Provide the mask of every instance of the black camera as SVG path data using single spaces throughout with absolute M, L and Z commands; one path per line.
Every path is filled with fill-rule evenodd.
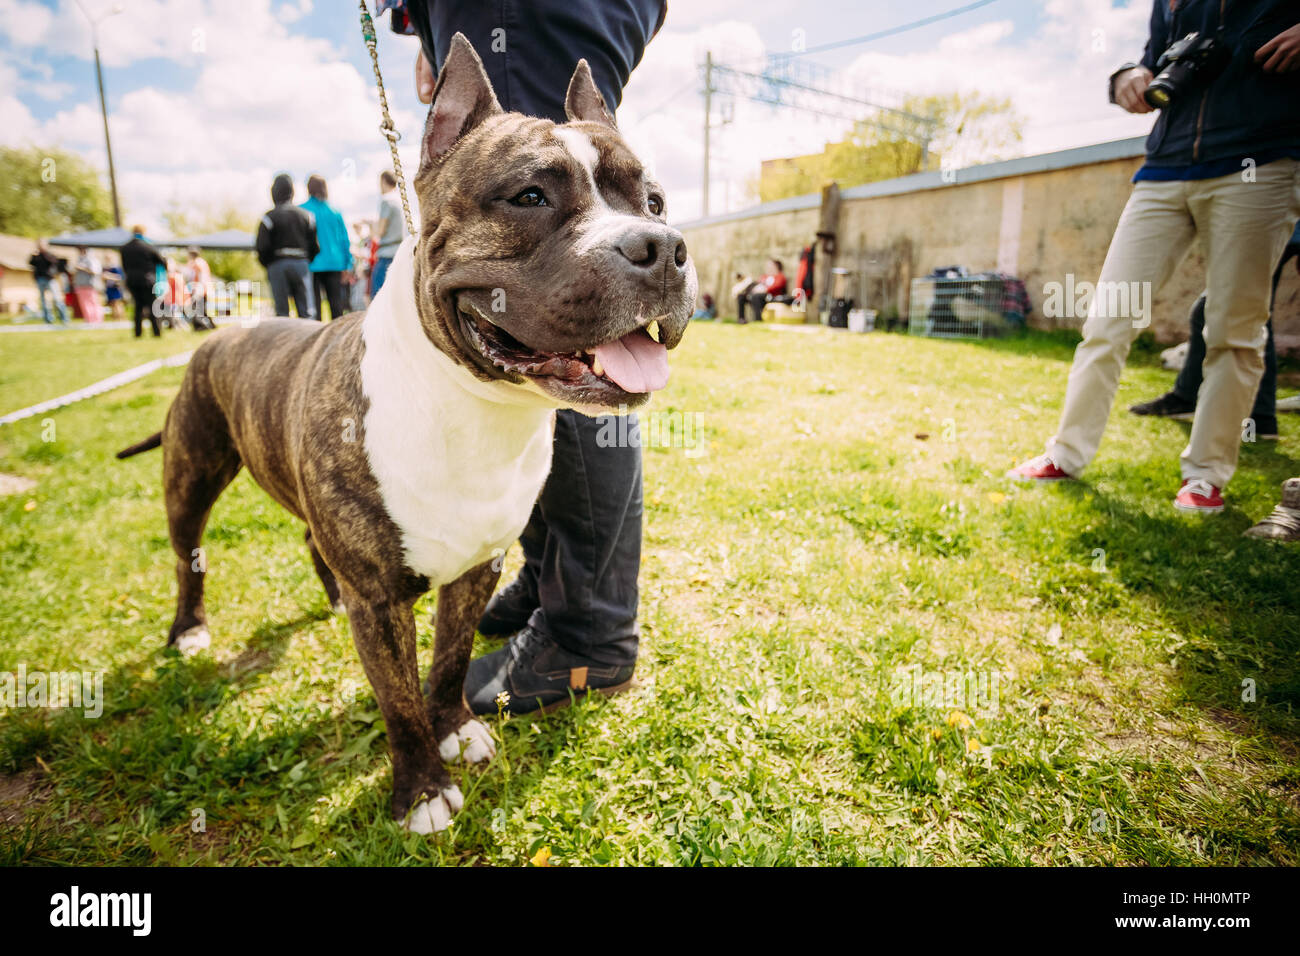
M 1156 64 L 1157 74 L 1144 92 L 1145 101 L 1154 108 L 1164 109 L 1179 96 L 1196 87 L 1208 84 L 1222 71 L 1231 56 L 1225 45 L 1213 37 L 1191 32 L 1171 45 L 1161 56 Z

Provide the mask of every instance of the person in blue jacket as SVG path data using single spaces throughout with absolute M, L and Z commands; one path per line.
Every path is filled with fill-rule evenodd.
M 315 217 L 320 251 L 310 264 L 318 319 L 323 320 L 321 304 L 328 301 L 332 320 L 339 318 L 349 311 L 341 276 L 352 267 L 352 260 L 348 229 L 340 212 L 327 201 L 327 183 L 321 175 L 313 174 L 307 180 L 308 200 L 301 206 Z

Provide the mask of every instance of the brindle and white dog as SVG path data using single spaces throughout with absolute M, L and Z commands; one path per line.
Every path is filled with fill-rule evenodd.
M 331 323 L 278 319 L 218 332 L 196 351 L 161 432 L 118 454 L 121 458 L 162 444 L 166 506 L 179 583 L 178 607 L 168 642 L 187 653 L 210 643 L 203 603 L 204 573 L 193 559 L 214 501 L 242 467 L 283 507 L 305 521 L 311 557 L 332 603 L 347 610 L 356 646 L 386 722 L 393 763 L 392 815 L 417 833 L 443 829 L 463 801 L 442 760 L 485 760 L 495 752 L 491 736 L 465 709 L 462 693 L 475 627 L 499 576 L 490 559 L 520 534 L 550 467 L 555 407 L 595 411 L 639 406 L 668 379 L 666 351 L 679 343 L 693 306 L 697 282 L 681 235 L 665 224 L 662 192 L 622 140 L 584 61 L 578 63 L 568 89 L 564 125 L 501 110 L 473 47 L 458 34 L 440 74 L 425 129 L 416 184 L 422 215 L 420 235 L 403 243 L 371 308 Z M 438 587 L 435 652 L 425 700 L 418 670 L 413 606 L 419 595 Z

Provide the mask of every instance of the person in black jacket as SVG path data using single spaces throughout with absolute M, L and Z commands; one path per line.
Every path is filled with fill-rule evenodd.
M 134 301 L 134 337 L 141 338 L 143 329 L 143 318 L 147 316 L 155 338 L 161 335 L 156 303 L 161 288 L 158 282 L 157 268 L 166 269 L 166 262 L 154 247 L 143 237 L 144 227 L 137 225 L 132 228 L 133 238 L 119 250 L 126 285 Z
M 299 318 L 317 318 L 309 265 L 319 252 L 314 216 L 306 210 L 293 204 L 294 187 L 290 177 L 283 173 L 276 176 L 271 187 L 271 195 L 275 206 L 262 217 L 256 241 L 258 259 L 267 270 L 277 316 L 289 316 L 289 299 L 292 295 Z
M 43 319 L 46 324 L 54 324 L 46 297 L 53 299 L 55 310 L 64 326 L 71 324 L 61 292 L 60 271 L 60 260 L 51 254 L 44 240 L 39 240 L 36 253 L 29 258 L 29 263 L 37 289 Z
M 1008 473 L 1019 480 L 1058 480 L 1078 476 L 1097 452 L 1131 341 L 1150 321 L 1151 301 L 1191 247 L 1198 240 L 1207 259 L 1203 375 L 1188 445 L 1180 457 L 1183 482 L 1173 502 L 1178 510 L 1196 513 L 1223 512 L 1222 490 L 1236 469 L 1243 428 L 1264 369 L 1265 325 L 1270 315 L 1271 278 L 1300 212 L 1300 4 L 1290 0 L 1155 0 L 1147 45 L 1141 63 L 1123 66 L 1110 77 L 1111 100 L 1133 114 L 1162 109 L 1146 143 L 1146 156 L 1105 258 L 1070 374 L 1060 426 L 1041 455 Z M 1166 51 L 1212 41 L 1203 59 L 1180 61 L 1170 73 L 1186 72 L 1182 82 L 1168 83 Z

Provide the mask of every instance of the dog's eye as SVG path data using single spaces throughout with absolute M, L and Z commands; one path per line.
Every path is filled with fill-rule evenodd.
M 651 194 L 647 201 L 647 208 L 651 214 L 657 216 L 662 215 L 664 204 L 662 198 Z
M 518 206 L 530 207 L 547 206 L 548 204 L 545 196 L 541 190 L 533 187 L 524 190 L 508 201 L 512 204 Z

